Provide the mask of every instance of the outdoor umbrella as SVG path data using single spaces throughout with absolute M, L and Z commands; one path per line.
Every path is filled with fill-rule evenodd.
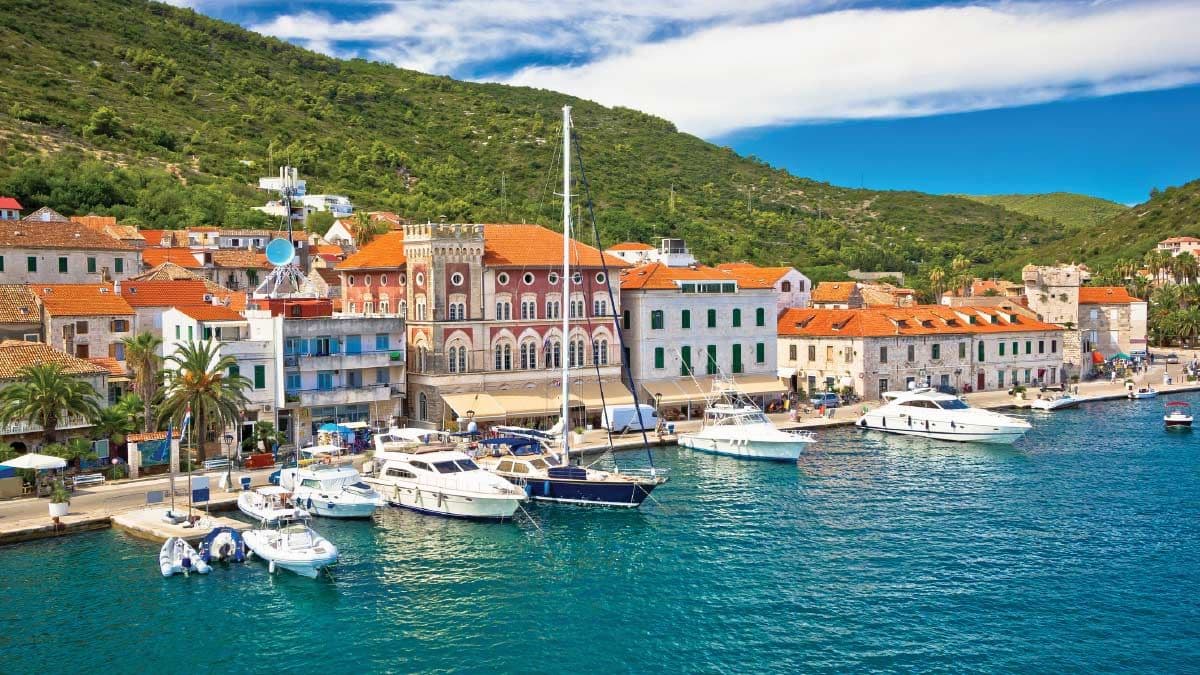
M 61 469 L 66 467 L 67 463 L 64 459 L 57 457 L 34 453 L 28 453 L 0 463 L 0 466 L 6 466 L 18 469 L 27 469 L 40 470 Z

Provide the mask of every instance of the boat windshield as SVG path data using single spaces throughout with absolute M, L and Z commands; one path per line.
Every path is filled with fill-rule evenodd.
M 970 407 L 965 403 L 958 399 L 937 400 L 937 405 L 943 409 L 952 410 L 968 409 Z
M 450 473 L 463 472 L 477 470 L 478 466 L 470 459 L 461 459 L 457 460 L 449 460 L 433 463 L 433 467 L 440 473 Z
M 536 469 L 546 469 L 548 465 L 546 461 L 542 459 L 538 458 L 534 458 L 529 460 L 529 465 Z

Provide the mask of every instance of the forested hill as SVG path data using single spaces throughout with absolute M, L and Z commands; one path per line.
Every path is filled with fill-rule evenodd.
M 14 194 L 30 209 L 46 204 L 68 213 L 93 211 L 160 228 L 205 224 L 251 225 L 261 216 L 245 208 L 264 199 L 249 186 L 283 162 L 298 166 L 315 192 L 347 193 L 361 206 L 430 219 L 556 223 L 554 186 L 559 106 L 573 105 L 605 242 L 682 235 L 702 258 L 796 264 L 820 279 L 847 269 L 920 271 L 963 253 L 985 272 L 1015 271 L 1028 253 L 1065 235 L 1047 220 L 957 197 L 847 189 L 801 178 L 675 130 L 670 122 L 627 109 L 609 108 L 548 91 L 455 81 L 360 60 L 334 60 L 187 10 L 141 0 L 8 0 L 0 17 L 0 99 L 8 103 L 0 107 L 0 192 Z
M 1013 211 L 1059 223 L 1069 228 L 1074 229 L 1093 227 L 1126 211 L 1128 207 L 1112 201 L 1080 194 L 1061 192 L 1040 194 L 1023 194 L 976 196 L 968 196 L 969 199 L 989 204 L 998 205 Z

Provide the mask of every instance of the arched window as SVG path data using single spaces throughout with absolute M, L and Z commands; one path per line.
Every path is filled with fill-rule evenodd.
M 561 317 L 560 301 L 555 300 L 546 300 L 546 308 L 545 319 L 557 319 Z
M 568 350 L 568 361 L 569 367 L 582 367 L 584 364 L 584 341 L 580 337 L 570 342 Z
M 522 320 L 529 320 L 536 319 L 536 300 L 532 299 L 522 299 L 521 304 L 520 315 Z
M 400 300 L 398 306 L 398 314 L 403 317 L 407 316 L 407 300 Z
M 379 303 L 379 314 L 385 314 L 389 313 L 390 309 L 390 305 L 388 300 L 381 300 Z
M 418 396 L 418 419 L 425 420 L 428 418 L 428 402 L 427 395 L 422 391 Z
M 465 302 L 451 302 L 448 308 L 449 314 L 448 319 L 452 321 L 461 321 L 466 319 L 465 314 Z
M 607 299 L 602 298 L 594 299 L 593 308 L 593 316 L 600 317 L 608 316 L 608 304 Z
M 426 318 L 426 304 L 424 299 L 425 298 L 421 297 L 416 300 L 416 317 L 415 317 L 417 321 L 424 321 Z
M 545 345 L 543 361 L 546 368 L 551 369 L 561 368 L 561 344 L 556 340 L 548 340 Z
M 521 369 L 537 369 L 537 354 L 538 350 L 535 342 L 526 342 L 521 344 L 520 349 L 520 365 Z
M 370 301 L 366 301 L 363 305 L 364 310 L 364 314 L 372 314 L 374 309 L 374 303 Z
M 508 343 L 501 343 L 494 346 L 495 370 L 512 370 L 512 346 Z
M 496 320 L 511 320 L 512 316 L 512 305 L 510 301 L 498 301 L 496 304 Z
M 593 340 L 593 363 L 599 365 L 608 365 L 608 342 L 606 338 L 601 338 Z
M 466 346 L 460 346 L 458 350 L 458 366 L 459 372 L 468 372 L 468 351 Z

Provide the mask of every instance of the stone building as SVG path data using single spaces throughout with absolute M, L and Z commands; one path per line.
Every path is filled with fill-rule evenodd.
M 82 359 L 105 356 L 117 360 L 124 368 L 125 354 L 122 339 L 136 334 L 135 311 L 110 284 L 38 284 L 32 288 L 42 306 L 43 330 L 47 344 Z
M 141 272 L 141 251 L 135 247 L 81 223 L 73 222 L 51 210 L 42 208 L 21 220 L 0 220 L 0 283 L 63 284 L 109 282 Z
M 66 373 L 89 383 L 97 393 L 99 402 L 102 407 L 107 404 L 106 394 L 108 387 L 109 371 L 103 367 L 54 348 L 44 343 L 16 340 L 2 340 L 0 344 L 0 389 L 20 380 L 25 367 L 41 364 L 58 364 Z M 10 444 L 18 452 L 37 449 L 41 442 L 42 427 L 27 421 L 16 421 L 0 427 L 0 443 Z M 57 424 L 61 436 L 70 437 L 92 426 L 90 421 L 81 415 L 69 413 Z
M 28 285 L 20 284 L 0 284 L 0 340 L 15 340 L 31 342 L 39 342 L 43 340 L 43 324 L 41 308 L 34 293 Z
M 1009 388 L 1016 384 L 1058 383 L 1062 381 L 1062 328 L 1011 312 L 993 308 L 951 308 L 936 305 L 901 308 L 867 308 L 852 310 L 809 309 L 785 311 L 778 319 L 780 367 L 795 369 L 791 382 L 793 390 L 807 392 L 851 389 L 868 401 L 879 398 L 882 392 L 916 386 L 938 386 L 977 391 Z

